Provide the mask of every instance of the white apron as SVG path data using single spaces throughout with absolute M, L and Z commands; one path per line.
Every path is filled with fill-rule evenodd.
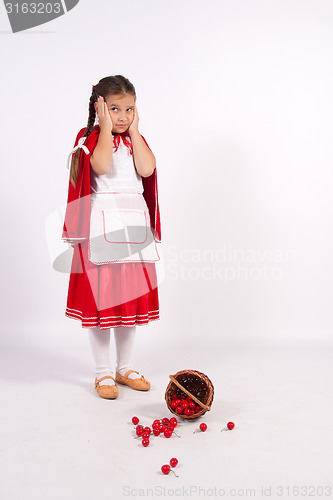
M 145 199 L 141 193 L 107 192 L 91 193 L 90 235 L 88 245 L 88 257 L 91 262 L 98 265 L 120 262 L 155 262 L 160 260 L 156 244 L 151 227 L 149 212 Z

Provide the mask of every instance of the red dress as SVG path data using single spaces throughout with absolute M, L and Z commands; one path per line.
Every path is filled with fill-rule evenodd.
M 80 320 L 83 328 L 93 328 L 98 326 L 103 329 L 112 327 L 140 325 L 146 324 L 150 321 L 159 319 L 159 305 L 157 275 L 154 260 L 159 260 L 157 249 L 148 253 L 146 240 L 146 248 L 140 247 L 139 240 L 131 242 L 136 249 L 141 249 L 135 259 L 131 251 L 127 257 L 122 257 L 120 248 L 126 248 L 120 238 L 116 239 L 117 231 L 107 232 L 104 227 L 104 233 L 100 239 L 101 246 L 95 245 L 92 231 L 94 207 L 99 203 L 94 204 L 95 194 L 92 188 L 94 174 L 90 166 L 90 157 L 97 142 L 100 129 L 97 125 L 86 139 L 82 138 L 85 128 L 81 129 L 74 144 L 81 147 L 79 178 L 75 190 L 70 182 L 62 239 L 74 247 L 68 291 L 65 316 Z M 128 194 L 130 200 L 138 200 L 146 209 L 144 218 L 148 227 L 141 226 L 140 230 L 150 231 L 153 236 L 150 248 L 154 249 L 155 242 L 161 242 L 156 169 L 150 177 L 142 177 L 143 194 Z M 108 250 L 111 236 L 116 243 L 112 246 L 117 248 L 118 256 L 105 261 L 101 259 L 102 264 L 96 264 L 99 255 Z M 114 141 L 116 151 L 121 140 L 132 154 L 130 137 L 126 134 L 116 134 Z M 106 210 L 96 212 L 96 222 L 100 212 L 104 216 L 114 210 L 106 207 Z M 110 219 L 111 223 L 110 228 L 116 219 Z M 98 196 L 103 199 L 109 196 Z M 144 255 L 152 256 L 145 259 Z M 94 248 L 98 250 L 93 253 Z

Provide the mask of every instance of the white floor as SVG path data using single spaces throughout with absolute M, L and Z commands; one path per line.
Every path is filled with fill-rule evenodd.
M 151 335 L 149 344 L 136 346 L 135 365 L 152 383 L 150 392 L 135 391 L 120 385 L 118 400 L 103 400 L 96 394 L 93 383 L 93 366 L 87 338 L 77 336 L 65 353 L 63 346 L 46 338 L 44 342 L 20 344 L 3 340 L 1 348 L 1 499 L 49 500 L 141 497 L 145 498 L 174 497 L 196 498 L 229 496 L 282 498 L 299 497 L 321 498 L 333 495 L 333 490 L 328 490 L 332 476 L 332 346 L 316 341 L 304 345 L 254 342 L 229 344 L 225 342 L 215 346 L 195 346 L 186 349 L 180 344 L 169 343 L 166 337 L 164 351 L 156 353 Z M 150 425 L 154 419 L 172 415 L 166 408 L 164 396 L 170 375 L 188 367 L 207 373 L 214 385 L 215 393 L 212 410 L 199 419 L 190 422 L 181 420 L 176 430 L 181 437 L 153 437 L 148 448 L 142 447 L 139 439 L 135 439 L 131 417 L 136 414 L 144 425 Z M 163 475 L 159 468 L 173 457 L 178 457 L 179 463 L 175 470 L 179 477 Z M 202 420 L 208 424 L 208 431 L 192 434 Z M 230 419 L 236 423 L 234 431 L 220 432 Z

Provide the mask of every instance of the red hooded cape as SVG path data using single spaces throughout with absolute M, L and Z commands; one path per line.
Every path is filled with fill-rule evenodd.
M 90 220 L 90 196 L 91 192 L 90 179 L 90 158 L 97 143 L 101 127 L 97 124 L 81 146 L 81 152 L 79 162 L 79 174 L 76 189 L 69 180 L 68 196 L 63 229 L 62 240 L 71 244 L 80 243 L 89 238 Z M 157 242 L 161 242 L 161 235 L 160 216 L 158 200 L 157 177 L 156 166 L 154 172 L 148 177 L 142 177 L 143 190 L 143 194 L 150 214 L 151 226 L 154 238 Z M 82 128 L 79 132 L 75 140 L 74 149 L 78 144 L 79 140 L 85 132 L 86 128 Z M 130 137 L 126 132 L 119 136 Z M 146 145 L 150 149 L 144 137 L 141 135 Z

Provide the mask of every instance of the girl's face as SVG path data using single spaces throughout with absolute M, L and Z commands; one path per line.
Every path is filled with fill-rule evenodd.
M 107 96 L 106 101 L 109 112 L 113 125 L 112 132 L 117 133 L 121 133 L 126 131 L 132 123 L 134 116 L 135 96 L 128 94 L 114 95 Z

